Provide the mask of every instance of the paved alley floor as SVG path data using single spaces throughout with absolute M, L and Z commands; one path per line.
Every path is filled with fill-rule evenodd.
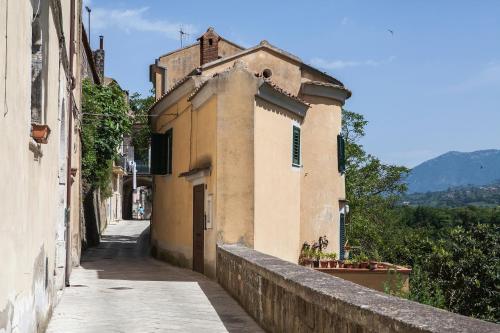
M 71 286 L 65 289 L 60 302 L 55 309 L 47 332 L 68 333 L 90 332 L 95 333 L 122 332 L 263 332 L 246 312 L 216 283 L 202 275 L 189 270 L 178 268 L 148 257 L 147 240 L 148 221 L 123 221 L 108 227 L 99 246 L 88 250 L 82 259 L 81 266 L 72 270 Z

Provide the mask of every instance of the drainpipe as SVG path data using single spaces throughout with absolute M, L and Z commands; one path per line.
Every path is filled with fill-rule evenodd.
M 71 171 L 72 151 L 71 146 L 72 148 L 73 104 L 73 91 L 75 87 L 75 79 L 73 75 L 73 62 L 75 49 L 74 45 L 75 39 L 75 0 L 71 0 L 70 11 L 70 21 L 69 62 L 70 84 L 70 92 L 68 100 L 68 111 L 69 115 L 68 120 L 68 135 L 67 166 L 67 179 L 66 183 L 67 187 L 67 194 L 66 198 L 67 202 L 66 236 L 66 255 L 65 278 L 65 285 L 69 287 L 70 283 L 71 251 L 70 240 L 71 236 L 70 229 L 71 196 L 71 188 L 72 182 Z

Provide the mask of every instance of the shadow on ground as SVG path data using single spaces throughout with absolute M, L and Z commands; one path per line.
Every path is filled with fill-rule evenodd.
M 103 235 L 99 246 L 87 250 L 81 261 L 82 269 L 96 271 L 98 279 L 136 281 L 161 281 L 191 283 L 196 284 L 210 302 L 228 332 L 246 332 L 249 319 L 247 314 L 243 311 L 234 311 L 235 307 L 239 307 L 236 301 L 229 296 L 218 284 L 203 275 L 187 269 L 180 268 L 152 258 L 150 254 L 150 228 L 148 225 L 140 234 L 124 235 L 107 234 Z M 126 290 L 131 288 L 116 285 L 115 290 Z

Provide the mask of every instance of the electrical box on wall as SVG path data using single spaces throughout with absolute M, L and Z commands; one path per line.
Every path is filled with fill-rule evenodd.
M 206 229 L 212 229 L 213 227 L 213 194 L 208 194 L 207 198 L 206 215 Z

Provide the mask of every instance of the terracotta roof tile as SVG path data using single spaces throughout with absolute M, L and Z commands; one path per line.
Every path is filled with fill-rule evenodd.
M 189 75 L 183 78 L 175 83 L 172 87 L 165 92 L 160 98 L 156 100 L 150 108 L 149 110 L 151 110 L 170 93 L 176 89 L 192 77 Z
M 297 96 L 289 92 L 278 85 L 269 79 L 263 78 L 262 74 L 258 73 L 254 73 L 256 77 L 262 77 L 265 83 L 278 92 L 287 96 L 297 101 L 302 104 L 307 105 L 305 106 L 310 106 L 310 104 L 305 101 Z

